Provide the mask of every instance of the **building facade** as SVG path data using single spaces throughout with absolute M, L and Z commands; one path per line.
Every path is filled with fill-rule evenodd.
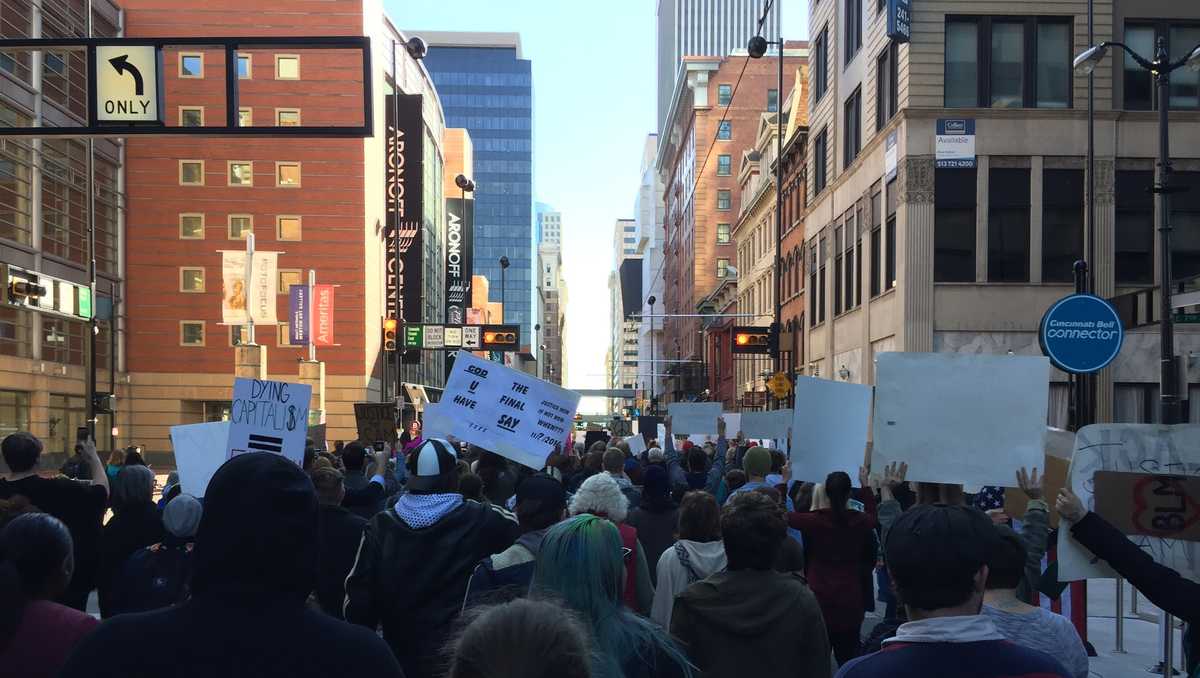
M 126 331 L 125 223 L 124 145 L 120 140 L 102 139 L 0 137 L 0 437 L 18 430 L 30 431 L 44 441 L 47 452 L 59 460 L 72 452 L 77 427 L 85 425 L 91 316 L 97 319 L 96 351 L 97 391 L 118 393 L 117 415 L 99 415 L 94 431 L 101 450 L 127 443 L 129 414 L 124 343 Z M 86 59 L 82 51 L 26 52 L 0 54 L 0 127 L 75 126 L 86 125 L 88 92 Z M 120 8 L 107 0 L 92 2 L 90 21 L 86 4 L 64 0 L 9 0 L 0 7 L 0 38 L 77 38 L 118 36 L 123 28 Z M 89 220 L 95 225 L 97 284 L 92 296 L 89 273 Z M 40 296 L 17 294 L 12 284 L 31 283 L 43 288 Z M 94 186 L 94 209 L 89 211 L 89 185 Z
M 641 257 L 642 299 L 641 319 L 638 324 L 638 387 L 641 391 L 639 407 L 646 411 L 653 411 L 657 395 L 663 392 L 661 375 L 666 366 L 661 362 L 663 353 L 663 318 L 653 316 L 662 314 L 663 286 L 663 222 L 662 183 L 655 168 L 658 134 L 649 134 L 644 142 L 640 168 L 638 191 L 634 206 L 638 253 Z M 656 303 L 652 306 L 649 300 L 653 297 Z
M 537 331 L 539 377 L 560 385 L 564 384 L 566 371 L 565 348 L 566 317 L 565 312 L 567 288 L 562 269 L 562 222 L 561 213 L 547 209 L 538 213 L 538 323 L 540 327 Z
M 447 125 L 469 130 L 475 150 L 475 271 L 492 281 L 492 300 L 503 302 L 507 322 L 521 325 L 522 345 L 535 348 L 534 320 L 535 275 L 532 132 L 532 87 L 531 62 L 523 58 L 518 33 L 468 33 L 420 32 L 431 47 L 423 62 L 431 73 L 446 113 Z M 498 283 L 502 279 L 499 261 L 503 255 L 511 262 L 503 277 L 503 291 Z
M 785 108 L 788 120 L 783 153 L 783 200 L 782 273 L 781 286 L 782 296 L 780 345 L 782 369 L 789 377 L 794 377 L 799 367 L 805 365 L 804 349 L 805 287 L 807 278 L 805 274 L 805 239 L 804 218 L 807 196 L 805 188 L 806 176 L 805 154 L 808 138 L 808 92 L 810 63 L 804 67 L 802 75 L 797 81 L 799 85 L 793 88 Z M 791 115 L 789 111 L 800 111 L 799 115 Z
M 643 262 L 638 252 L 637 221 L 633 219 L 617 219 L 614 225 L 614 261 L 613 270 L 609 277 L 610 319 L 609 358 L 606 383 L 610 389 L 638 389 L 640 371 L 638 362 L 640 326 L 641 319 L 637 316 L 643 302 L 642 275 Z M 621 414 L 624 408 L 635 406 L 635 399 L 619 398 L 609 398 L 611 414 Z
M 812 6 L 813 59 L 806 223 L 808 298 L 806 373 L 872 384 L 875 356 L 884 351 L 1040 354 L 1036 330 L 1043 312 L 1056 300 L 1073 292 L 1071 265 L 1085 253 L 1087 78 L 1071 71 L 1072 57 L 1086 49 L 1087 1 L 1057 3 L 957 1 L 913 7 L 911 44 L 891 45 L 884 32 L 885 13 L 853 1 L 837 0 Z M 1150 189 L 1158 136 L 1150 76 L 1116 50 L 1095 70 L 1096 118 L 1094 289 L 1103 298 L 1153 287 L 1160 267 Z M 1182 281 L 1200 274 L 1200 243 L 1193 227 L 1200 218 L 1200 100 L 1196 74 L 1178 71 L 1171 87 L 1173 182 L 1193 190 L 1173 196 L 1175 278 Z M 1150 325 L 1129 331 L 1119 357 L 1098 376 L 1098 418 L 1102 421 L 1152 421 L 1156 416 L 1159 373 L 1157 327 Z M 1195 27 L 1200 9 L 1176 2 L 1095 2 L 1095 42 L 1119 40 L 1150 57 L 1155 38 L 1165 38 L 1174 57 L 1186 54 L 1200 39 Z M 1050 386 L 1050 424 L 1063 427 L 1068 421 L 1068 392 L 1064 374 L 1054 370 Z M 936 157 L 940 132 L 972 137 L 973 152 Z M 1194 325 L 1177 325 L 1176 350 L 1185 356 L 1200 344 Z M 1190 387 L 1185 414 L 1197 421 L 1197 387 Z M 1193 366 L 1187 374 L 1195 382 L 1200 374 Z

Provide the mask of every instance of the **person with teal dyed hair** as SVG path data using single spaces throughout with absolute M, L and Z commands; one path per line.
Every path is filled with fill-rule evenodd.
M 618 530 L 610 520 L 582 513 L 551 528 L 543 540 L 533 581 L 534 595 L 561 599 L 565 605 L 579 614 L 590 628 L 593 640 L 593 675 L 597 678 L 646 678 L 691 677 L 696 673 L 681 649 L 660 627 L 630 611 L 622 605 L 622 587 L 625 580 L 624 558 L 632 555 L 623 546 Z

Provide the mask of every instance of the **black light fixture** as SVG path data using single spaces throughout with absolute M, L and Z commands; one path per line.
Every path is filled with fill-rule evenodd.
M 455 176 L 455 184 L 464 192 L 475 192 L 475 182 L 461 173 Z
M 418 60 L 422 59 L 428 54 L 428 44 L 422 38 L 414 36 L 408 39 L 405 44 L 405 48 L 411 58 Z

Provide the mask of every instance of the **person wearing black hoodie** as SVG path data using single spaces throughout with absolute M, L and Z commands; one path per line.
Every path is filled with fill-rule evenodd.
M 668 478 L 668 472 L 660 465 L 652 464 L 646 468 L 640 503 L 630 511 L 625 522 L 636 529 L 649 566 L 651 581 L 657 581 L 656 569 L 657 563 L 663 552 L 674 544 L 679 512 L 678 504 L 672 500 Z
M 180 678 L 196 676 L 254 676 L 258 678 L 324 678 L 331 675 L 403 678 L 403 674 L 386 645 L 371 632 L 337 620 L 304 604 L 316 584 L 317 562 L 317 500 L 311 481 L 297 465 L 276 454 L 253 453 L 236 456 L 218 468 L 206 490 L 203 514 L 196 538 L 192 598 L 177 606 L 151 612 L 117 616 L 104 622 L 76 648 L 58 678 Z M 134 648 L 138 651 L 113 651 L 117 648 Z
M 352 567 L 367 520 L 354 512 L 341 506 L 346 490 L 342 474 L 334 468 L 315 469 L 310 472 L 319 499 L 318 540 L 321 556 L 319 566 L 316 594 L 320 607 L 327 613 L 339 619 L 344 619 L 343 608 L 345 597 L 345 580 Z
M 101 560 L 98 584 L 98 597 L 101 616 L 106 618 L 118 613 L 119 604 L 115 604 L 115 592 L 120 586 L 118 580 L 129 558 L 141 549 L 161 541 L 165 535 L 160 511 L 152 498 L 155 480 L 153 472 L 147 467 L 140 465 L 125 465 L 119 472 L 113 487 L 113 516 L 103 528 L 101 544 Z

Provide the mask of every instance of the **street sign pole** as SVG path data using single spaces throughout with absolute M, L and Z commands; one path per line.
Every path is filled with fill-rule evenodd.
M 313 292 L 315 285 L 315 269 L 308 269 L 307 298 L 309 306 L 309 310 L 305 315 L 305 320 L 309 327 L 307 328 L 306 337 L 308 345 L 308 358 L 309 362 L 316 362 L 316 349 L 315 338 L 313 334 L 315 305 L 313 298 Z

